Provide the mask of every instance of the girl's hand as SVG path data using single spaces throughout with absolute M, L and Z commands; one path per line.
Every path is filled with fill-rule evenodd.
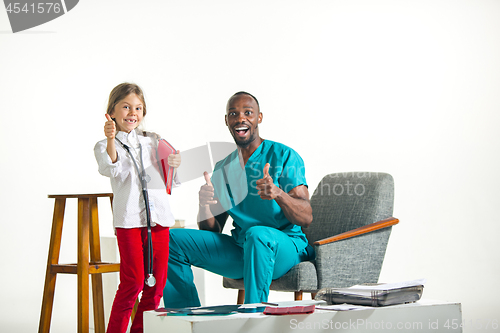
M 117 160 L 117 154 L 115 146 L 115 142 L 114 140 L 116 133 L 116 124 L 111 118 L 109 114 L 105 114 L 107 120 L 104 127 L 104 131 L 105 135 L 107 138 L 107 152 L 111 160 L 114 164 Z
M 170 154 L 168 157 L 168 165 L 174 168 L 178 168 L 180 166 L 181 162 L 181 157 L 180 152 L 178 149 L 175 154 Z
M 106 116 L 107 121 L 105 122 L 104 131 L 105 135 L 108 139 L 112 140 L 115 138 L 116 132 L 116 125 L 114 121 L 111 118 L 109 114 L 104 115 Z

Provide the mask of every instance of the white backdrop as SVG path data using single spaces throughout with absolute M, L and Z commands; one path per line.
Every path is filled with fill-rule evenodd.
M 223 121 L 226 100 L 236 91 L 246 90 L 258 97 L 264 117 L 260 130 L 261 137 L 286 143 L 302 154 L 311 190 L 327 173 L 349 171 L 388 172 L 394 176 L 396 185 L 395 214 L 402 222 L 393 229 L 380 281 L 389 282 L 427 277 L 424 298 L 461 302 L 468 332 L 483 331 L 488 320 L 500 320 L 499 291 L 496 287 L 500 266 L 498 205 L 499 172 L 500 44 L 500 2 L 483 0 L 381 1 L 123 1 L 82 0 L 74 9 L 58 19 L 25 32 L 11 34 L 6 12 L 0 8 L 0 105 L 2 112 L 1 178 L 0 287 L 0 331 L 5 332 L 34 332 L 38 326 L 53 206 L 47 194 L 110 192 L 109 180 L 99 175 L 92 148 L 103 136 L 104 113 L 109 92 L 118 82 L 132 81 L 144 88 L 148 109 L 144 128 L 160 133 L 182 151 L 214 141 L 232 141 Z M 76 276 L 60 276 L 57 284 L 52 333 L 76 331 Z M 194 225 L 197 211 L 197 192 L 203 178 L 185 184 L 172 195 L 175 217 Z M 60 261 L 76 261 L 76 205 L 69 203 Z M 219 278 L 210 277 L 211 289 L 206 296 L 207 304 L 234 302 L 236 293 L 223 289 Z M 112 235 L 111 220 L 101 219 L 101 234 Z M 469 321 L 479 322 L 483 327 L 474 329 Z

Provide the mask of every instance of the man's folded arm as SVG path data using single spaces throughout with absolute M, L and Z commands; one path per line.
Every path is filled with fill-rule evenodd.
M 198 226 L 200 230 L 206 230 L 216 232 L 222 232 L 228 217 L 228 213 L 223 211 L 222 207 L 218 201 L 216 204 L 201 206 L 199 207 L 198 220 Z M 217 212 L 219 214 L 214 215 L 213 212 Z
M 275 200 L 282 209 L 286 218 L 292 223 L 307 228 L 312 222 L 313 218 L 312 213 L 312 209 L 310 204 L 308 188 L 304 185 L 299 185 L 287 193 L 282 190 Z

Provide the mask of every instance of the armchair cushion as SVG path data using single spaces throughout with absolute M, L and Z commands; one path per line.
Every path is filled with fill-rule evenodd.
M 288 291 L 304 290 L 305 291 L 313 291 L 317 290 L 317 276 L 316 269 L 313 261 L 304 261 L 295 266 L 282 277 L 273 281 L 270 287 L 271 290 Z M 223 285 L 225 288 L 238 289 L 243 290 L 244 288 L 243 279 L 236 280 L 228 278 L 223 278 Z

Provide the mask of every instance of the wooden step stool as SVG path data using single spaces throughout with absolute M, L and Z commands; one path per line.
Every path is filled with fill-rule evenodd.
M 95 333 L 105 332 L 102 278 L 102 273 L 119 272 L 120 263 L 107 263 L 101 262 L 101 255 L 99 231 L 97 197 L 109 197 L 112 203 L 113 194 L 109 193 L 99 194 L 51 195 L 47 197 L 55 199 L 52 228 L 49 249 L 45 282 L 39 326 L 39 333 L 49 333 L 57 273 L 77 274 L 78 296 L 78 333 L 89 333 L 89 275 L 92 275 L 93 308 Z M 59 264 L 59 257 L 66 198 L 78 198 L 78 258 L 76 264 Z

